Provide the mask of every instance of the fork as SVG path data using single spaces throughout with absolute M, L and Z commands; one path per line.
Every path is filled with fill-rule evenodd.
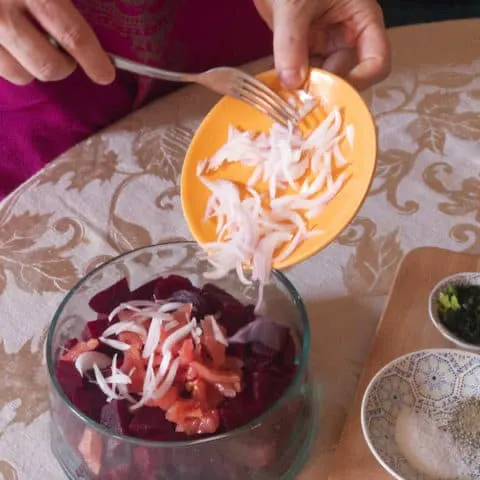
M 158 79 L 175 82 L 196 83 L 204 86 L 222 95 L 227 95 L 241 100 L 250 105 L 284 126 L 295 126 L 302 119 L 296 108 L 259 80 L 238 69 L 227 67 L 217 67 L 198 74 L 175 72 L 149 66 L 115 55 L 110 55 L 111 60 L 117 68 L 138 74 Z

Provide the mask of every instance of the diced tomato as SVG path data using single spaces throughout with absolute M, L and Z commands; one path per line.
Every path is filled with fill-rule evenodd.
M 129 309 L 120 310 L 117 314 L 119 321 L 131 321 L 135 319 L 136 317 L 137 312 L 133 311 Z
M 132 346 L 134 349 L 141 350 L 143 347 L 144 343 L 140 335 L 134 332 L 122 332 L 120 333 L 119 333 L 118 337 L 120 341 Z
M 208 382 L 213 384 L 218 383 L 232 383 L 230 384 L 240 383 L 241 379 L 240 372 L 233 370 L 217 370 L 206 366 L 196 361 L 191 362 L 191 367 L 198 373 L 199 377 L 203 378 Z
M 85 352 L 92 351 L 96 350 L 99 346 L 99 341 L 96 339 L 91 339 L 85 342 L 79 342 L 73 346 L 70 350 L 66 352 L 62 355 L 61 360 L 74 362 L 80 354 Z
M 187 324 L 191 319 L 191 315 L 193 307 L 192 304 L 185 304 L 174 312 L 173 314 L 173 318 L 178 322 L 179 322 L 179 326 L 183 326 Z
M 80 441 L 78 448 L 90 470 L 96 475 L 98 475 L 101 468 L 102 446 L 102 437 L 96 432 L 89 428 L 85 428 L 84 432 Z
M 201 418 L 186 418 L 184 422 L 181 426 L 183 431 L 188 435 L 199 435 L 203 434 L 214 433 L 217 431 L 220 421 L 219 415 L 217 410 L 213 409 L 214 410 L 209 410 L 203 413 Z
M 177 401 L 179 396 L 178 389 L 175 387 L 171 387 L 164 396 L 158 399 L 153 399 L 149 400 L 146 404 L 147 406 L 158 407 L 163 410 L 167 410 Z
M 222 366 L 225 360 L 225 356 L 226 346 L 216 340 L 212 324 L 214 320 L 212 316 L 208 316 L 203 320 L 201 322 L 201 326 L 203 333 L 201 340 L 202 345 L 204 346 L 215 368 Z
M 230 398 L 234 398 L 241 390 L 241 385 L 242 384 L 238 383 L 216 382 L 214 385 L 217 390 L 225 397 Z
M 225 356 L 225 361 L 222 366 L 224 369 L 239 370 L 243 368 L 244 364 L 243 360 L 242 360 L 237 357 L 229 356 Z
M 161 363 L 163 358 L 163 355 L 160 353 L 155 353 L 154 357 L 153 364 L 154 367 L 158 367 Z
M 183 341 L 179 350 L 180 363 L 186 365 L 190 364 L 195 358 L 195 349 L 193 341 L 191 338 L 188 338 Z
M 131 370 L 134 369 L 133 373 L 131 376 L 132 382 L 129 386 L 129 391 L 135 393 L 141 393 L 143 390 L 143 385 L 145 377 L 146 370 L 145 369 L 144 360 L 143 360 L 139 350 L 132 347 L 124 353 L 124 361 L 122 367 L 122 371 L 127 374 L 130 374 Z
M 189 389 L 193 399 L 198 402 L 202 410 L 208 410 L 213 408 L 217 408 L 222 402 L 223 398 L 222 394 L 211 385 L 201 378 L 198 378 L 189 383 Z
M 180 424 L 184 424 L 186 418 L 202 418 L 203 413 L 198 403 L 190 399 L 178 399 L 166 412 L 166 419 L 173 423 Z

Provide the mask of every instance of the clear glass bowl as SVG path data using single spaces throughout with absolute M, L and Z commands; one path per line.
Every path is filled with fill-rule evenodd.
M 87 275 L 68 293 L 55 314 L 48 333 L 46 356 L 51 385 L 50 391 L 51 407 L 51 444 L 53 452 L 69 479 L 127 480 L 135 477 L 131 460 L 142 456 L 156 459 L 155 470 L 148 479 L 143 475 L 135 475 L 143 480 L 172 479 L 178 480 L 281 479 L 293 478 L 303 465 L 312 441 L 316 424 L 315 392 L 309 379 L 307 364 L 310 336 L 307 315 L 301 298 L 289 280 L 280 271 L 273 272 L 271 283 L 265 289 L 264 314 L 288 326 L 297 344 L 296 360 L 297 372 L 292 382 L 281 398 L 258 418 L 246 425 L 223 434 L 185 442 L 152 442 L 113 433 L 84 415 L 67 398 L 56 378 L 55 367 L 65 342 L 73 337 L 79 337 L 86 323 L 96 317 L 88 305 L 89 299 L 126 276 L 132 289 L 160 276 L 175 274 L 187 277 L 196 285 L 207 283 L 202 274 L 209 269 L 207 262 L 201 259 L 199 247 L 192 242 L 177 242 L 144 247 L 122 255 L 104 264 Z M 87 428 L 102 444 L 102 470 L 116 473 L 95 475 L 90 469 L 79 450 L 78 440 L 84 433 Z M 233 274 L 214 283 L 245 303 L 256 303 L 256 288 L 245 286 Z

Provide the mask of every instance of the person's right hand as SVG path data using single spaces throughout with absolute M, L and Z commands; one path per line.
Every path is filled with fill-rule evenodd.
M 34 79 L 42 81 L 56 81 L 64 79 L 71 74 L 78 64 L 93 81 L 99 84 L 110 84 L 115 78 L 115 69 L 91 28 L 74 6 L 70 0 L 0 0 L 0 76 L 14 84 L 23 85 L 29 83 Z M 47 38 L 48 33 L 68 54 L 68 55 L 53 46 Z

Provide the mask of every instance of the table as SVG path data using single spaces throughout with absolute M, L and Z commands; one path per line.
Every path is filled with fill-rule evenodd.
M 480 254 L 480 19 L 398 28 L 390 32 L 394 58 L 394 72 L 388 80 L 364 94 L 376 117 L 380 131 L 378 167 L 371 192 L 359 215 L 331 246 L 310 260 L 287 271 L 305 299 L 313 331 L 311 360 L 317 380 L 323 387 L 318 439 L 300 480 L 326 479 L 330 461 L 396 267 L 404 253 L 418 246 L 431 245 Z M 48 392 L 43 350 L 46 328 L 63 295 L 89 270 L 120 252 L 148 243 L 191 237 L 182 216 L 179 198 L 179 176 L 182 159 L 196 126 L 218 97 L 194 85 L 160 100 L 73 148 L 0 203 L 0 307 L 3 319 L 0 323 L 0 372 L 2 383 L 0 394 L 0 472 L 5 480 L 59 480 L 64 478 L 49 451 L 47 427 Z M 259 72 L 272 66 L 269 58 L 247 66 L 248 71 Z

